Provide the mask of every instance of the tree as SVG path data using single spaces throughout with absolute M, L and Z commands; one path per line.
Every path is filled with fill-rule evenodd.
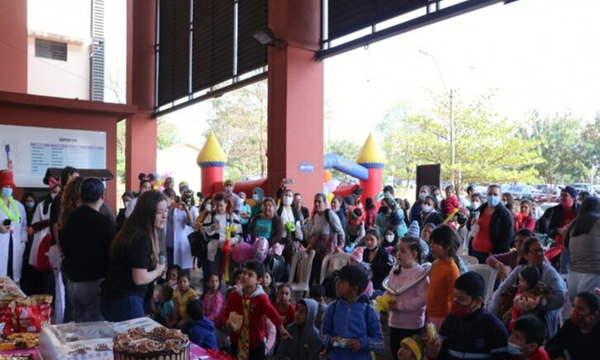
M 212 101 L 212 114 L 207 121 L 209 126 L 209 131 L 213 131 L 220 143 L 228 159 L 226 170 L 228 178 L 238 180 L 249 177 L 265 177 L 267 169 L 267 86 L 266 81 L 262 81 L 224 95 Z
M 546 116 L 541 116 L 535 111 L 528 122 L 529 126 L 529 138 L 538 139 L 538 149 L 543 159 L 541 163 L 536 164 L 536 168 L 544 182 L 552 185 L 570 183 L 575 181 L 588 179 L 587 174 L 592 165 L 593 160 L 598 148 L 594 146 L 594 141 L 598 142 L 598 131 L 593 125 L 584 130 L 581 120 L 574 118 L 568 113 L 552 117 Z
M 538 175 L 534 166 L 542 160 L 535 139 L 519 137 L 519 128 L 505 119 L 501 118 L 492 111 L 493 94 L 478 97 L 466 104 L 460 101 L 460 95 L 455 95 L 453 107 L 455 130 L 455 163 L 454 170 L 458 175 L 455 186 L 462 189 L 462 183 L 489 182 L 533 181 Z M 450 108 L 446 94 L 434 98 L 432 108 L 417 114 L 410 114 L 402 109 L 392 109 L 380 127 L 382 130 L 391 129 L 391 131 L 381 131 L 384 138 L 384 147 L 390 159 L 388 167 L 396 166 L 398 173 L 408 176 L 416 164 L 442 164 L 442 177 L 449 180 L 451 170 Z

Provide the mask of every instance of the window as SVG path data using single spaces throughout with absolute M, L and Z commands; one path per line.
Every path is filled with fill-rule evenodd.
M 45 58 L 56 60 L 67 61 L 67 44 L 58 42 L 43 40 L 39 39 L 35 39 L 35 56 Z

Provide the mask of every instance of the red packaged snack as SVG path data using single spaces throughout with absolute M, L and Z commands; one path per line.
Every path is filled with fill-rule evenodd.
M 51 313 L 51 308 L 52 296 L 48 295 L 36 295 L 23 299 L 18 299 L 12 302 L 11 305 L 13 316 L 14 332 L 28 332 L 39 333 L 42 326 L 50 323 Z

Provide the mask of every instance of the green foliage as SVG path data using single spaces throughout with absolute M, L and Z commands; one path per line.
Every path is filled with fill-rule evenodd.
M 265 177 L 267 169 L 267 85 L 266 80 L 223 95 L 223 96 L 212 101 L 212 114 L 207 121 L 210 131 L 213 131 L 228 158 L 225 177 L 238 181 L 245 177 Z
M 165 120 L 160 117 L 157 121 L 157 150 L 165 149 L 178 144 L 181 142 L 181 137 L 178 129 L 176 125 Z
M 583 124 L 581 120 L 573 117 L 568 113 L 552 117 L 540 115 L 534 112 L 531 117 L 526 128 L 529 138 L 538 140 L 538 147 L 544 161 L 535 166 L 543 182 L 550 184 L 567 184 L 578 181 L 589 182 L 590 169 L 593 165 L 598 167 L 598 157 L 600 149 L 600 120 L 597 116 L 595 121 L 589 124 Z
M 459 102 L 455 94 L 453 109 L 455 128 L 455 160 L 456 186 L 461 187 L 462 183 L 487 182 L 529 182 L 537 179 L 537 172 L 534 166 L 542 161 L 536 140 L 520 136 L 520 129 L 492 111 L 493 94 L 484 96 L 480 96 L 468 103 Z M 411 114 L 404 105 L 392 107 L 378 128 L 383 138 L 383 147 L 388 159 L 386 174 L 405 179 L 414 178 L 413 173 L 417 165 L 442 163 L 442 178 L 447 180 L 451 178 L 451 165 L 450 109 L 447 95 L 434 98 L 432 109 L 416 114 Z

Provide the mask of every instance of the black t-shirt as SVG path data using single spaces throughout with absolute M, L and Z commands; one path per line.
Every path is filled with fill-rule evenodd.
M 60 212 L 61 198 L 61 194 L 59 194 L 52 200 L 51 204 L 50 215 L 50 222 L 51 226 L 54 224 L 58 223 Z
M 129 295 L 136 294 L 144 297 L 146 293 L 148 285 L 135 285 L 132 275 L 132 268 L 145 269 L 151 271 L 155 268 L 151 263 L 152 249 L 151 238 L 147 233 L 143 233 L 131 240 L 127 245 L 123 245 L 116 249 L 115 253 L 110 256 L 108 272 L 106 279 L 102 287 L 102 296 L 111 299 L 121 298 Z
M 546 345 L 546 350 L 551 358 L 560 357 L 564 357 L 565 350 L 569 352 L 570 359 L 575 360 L 597 359 L 597 357 L 600 352 L 600 324 L 600 320 L 597 320 L 596 324 L 589 333 L 584 333 L 568 319 L 565 322 L 554 338 L 550 339 Z
M 63 252 L 65 256 L 63 263 L 63 268 L 67 272 L 69 280 L 76 282 L 90 281 L 105 278 L 108 269 L 109 251 L 110 243 L 115 235 L 115 225 L 109 218 L 88 206 L 83 205 L 72 212 L 65 224 L 61 234 L 61 243 Z

